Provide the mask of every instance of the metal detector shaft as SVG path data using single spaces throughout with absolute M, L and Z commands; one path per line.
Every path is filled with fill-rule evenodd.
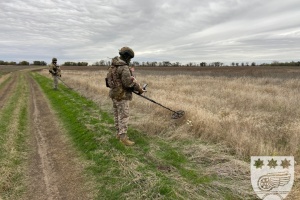
M 70 89 L 73 89 L 65 83 L 59 76 L 56 77 L 66 86 Z
M 159 103 L 149 98 L 134 91 L 132 92 L 136 94 L 137 94 L 137 95 L 150 101 L 158 105 L 159 105 L 164 108 L 169 110 L 170 111 L 174 112 L 175 113 L 177 112 L 172 110 L 171 109 L 166 107 Z
M 170 118 L 174 119 L 178 119 L 182 117 L 185 113 L 183 110 L 175 111 L 171 110 L 171 109 L 166 107 L 159 103 L 149 98 L 138 93 L 134 91 L 132 92 L 136 94 L 137 94 L 137 95 L 150 101 L 172 112 L 173 112 L 172 117 Z

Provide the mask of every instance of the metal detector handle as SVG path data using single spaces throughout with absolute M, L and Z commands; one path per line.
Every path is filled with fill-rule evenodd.
M 143 90 L 146 90 L 146 88 L 148 84 L 144 84 L 143 86 Z

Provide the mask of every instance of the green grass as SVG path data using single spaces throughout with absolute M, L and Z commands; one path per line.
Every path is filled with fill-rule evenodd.
M 191 198 L 191 194 L 186 191 L 184 187 L 192 187 L 197 188 L 192 195 L 208 199 L 212 198 L 208 196 L 204 188 L 208 188 L 213 189 L 212 181 L 223 181 L 218 179 L 213 175 L 209 176 L 202 173 L 202 169 L 197 168 L 194 164 L 189 162 L 186 156 L 182 153 L 180 148 L 169 143 L 160 138 L 148 136 L 129 127 L 128 134 L 137 144 L 132 147 L 127 147 L 120 143 L 115 137 L 115 133 L 113 123 L 113 117 L 108 113 L 102 110 L 93 102 L 83 97 L 74 91 L 68 89 L 62 85 L 59 85 L 59 91 L 53 90 L 51 80 L 37 73 L 31 74 L 41 87 L 68 133 L 75 146 L 84 158 L 93 162 L 87 168 L 87 172 L 96 182 L 95 186 L 98 193 L 96 199 L 187 199 Z M 237 199 L 234 194 L 229 192 L 225 187 L 224 190 L 223 199 Z M 197 187 L 200 185 L 205 185 L 205 187 Z
M 24 176 L 23 170 L 25 165 L 25 155 L 27 150 L 26 145 L 26 140 L 28 124 L 28 92 L 28 88 L 24 81 L 24 76 L 20 76 L 18 79 L 17 87 L 12 96 L 8 99 L 6 104 L 1 112 L 0 119 L 1 122 L 0 127 L 0 160 L 1 168 L 0 172 L 4 174 L 0 179 L 0 198 L 7 199 L 18 199 L 22 194 L 25 191 Z M 13 132 L 9 129 L 10 123 L 17 123 L 17 131 Z M 20 112 L 16 113 L 17 117 L 14 114 L 19 104 Z M 8 143 L 7 138 L 9 137 L 13 138 Z

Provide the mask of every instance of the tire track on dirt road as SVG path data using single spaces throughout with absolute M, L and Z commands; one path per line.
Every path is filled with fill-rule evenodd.
M 29 157 L 30 167 L 29 165 L 28 184 L 28 191 L 27 198 L 31 200 L 37 200 L 67 199 L 91 199 L 91 195 L 87 188 L 86 179 L 83 174 L 83 168 L 74 150 L 70 145 L 69 141 L 64 135 L 57 118 L 51 109 L 46 98 L 37 84 L 31 77 L 27 77 L 30 84 L 30 106 L 31 130 L 30 147 L 33 151 Z

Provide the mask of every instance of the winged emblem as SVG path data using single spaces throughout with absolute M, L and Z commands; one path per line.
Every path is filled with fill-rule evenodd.
M 280 186 L 284 186 L 284 185 L 288 184 L 291 178 L 291 174 L 290 174 L 287 172 L 279 172 L 275 173 L 269 173 L 260 177 L 258 180 L 258 186 L 260 190 L 265 191 L 269 191 Z

